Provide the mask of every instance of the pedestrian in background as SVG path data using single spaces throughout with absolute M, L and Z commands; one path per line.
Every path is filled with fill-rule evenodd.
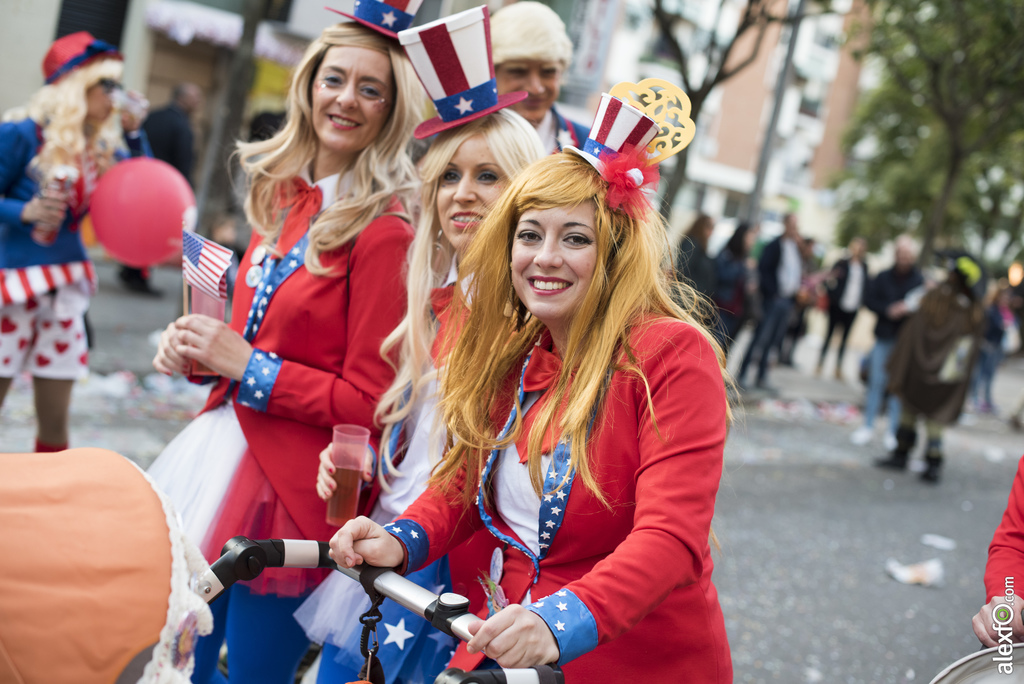
M 711 300 L 717 292 L 718 276 L 715 261 L 707 254 L 708 244 L 715 227 L 714 219 L 705 214 L 701 214 L 696 217 L 679 242 L 676 259 L 676 275 L 678 279 L 684 279 L 698 293 Z
M 194 136 L 190 118 L 202 105 L 202 91 L 193 83 L 180 83 L 173 88 L 171 101 L 166 107 L 150 112 L 142 125 L 152 151 L 152 156 L 170 164 L 191 184 L 194 150 Z M 156 296 L 163 294 L 151 286 L 149 268 L 122 266 L 119 271 L 119 278 L 129 291 Z M 146 226 L 138 226 L 137 230 L 145 230 Z
M 787 327 L 779 343 L 778 354 L 779 364 L 794 368 L 794 355 L 796 347 L 807 331 L 806 312 L 817 302 L 819 293 L 825 274 L 820 272 L 816 249 L 817 243 L 813 237 L 803 236 L 797 241 L 801 260 L 801 275 L 800 286 L 794 298 L 794 304 Z
M 750 312 L 750 300 L 755 293 L 751 288 L 756 288 L 756 262 L 751 263 L 750 254 L 760 229 L 744 221 L 739 223 L 726 245 L 715 258 L 716 277 L 718 284 L 714 299 L 718 315 L 717 323 L 713 331 L 719 343 L 727 353 L 732 343 Z
M 803 261 L 800 250 L 800 238 L 797 217 L 793 214 L 786 214 L 783 220 L 784 233 L 764 247 L 758 262 L 759 288 L 762 299 L 762 315 L 753 334 L 753 338 L 744 355 L 737 378 L 739 386 L 745 389 L 747 370 L 754 358 L 758 358 L 756 386 L 760 389 L 771 391 L 775 390 L 768 382 L 768 374 L 771 351 L 777 348 L 788 326 L 795 302 L 796 295 L 800 288 L 803 271 Z
M 78 229 L 98 180 L 115 162 L 145 150 L 145 139 L 138 129 L 138 121 L 126 116 L 125 121 L 137 128 L 124 131 L 113 98 L 121 87 L 122 57 L 116 48 L 83 31 L 61 37 L 50 46 L 43 60 L 44 86 L 32 96 L 22 118 L 0 124 L 0 362 L 0 406 L 14 377 L 24 369 L 32 374 L 37 420 L 36 452 L 62 451 L 68 447 L 69 409 L 74 381 L 88 373 L 88 341 L 84 316 L 96 287 L 95 270 L 87 254 Z
M 586 127 L 564 117 L 555 106 L 560 93 L 561 81 L 572 60 L 573 48 L 564 23 L 554 10 L 544 4 L 530 0 L 521 0 L 505 6 L 494 14 L 491 20 L 491 35 L 496 81 L 499 94 L 526 91 L 528 98 L 512 106 L 514 110 L 534 126 L 546 150 L 552 153 L 560 151 L 567 145 L 582 147 L 588 132 Z
M 879 273 L 869 284 L 865 292 L 864 302 L 866 307 L 877 315 L 877 319 L 874 331 L 875 343 L 869 356 L 868 389 L 864 414 L 864 423 L 851 434 L 851 442 L 857 445 L 867 444 L 873 438 L 875 421 L 886 397 L 888 402 L 888 426 L 883 443 L 887 451 L 896 447 L 896 432 L 899 425 L 901 408 L 898 396 L 887 395 L 889 380 L 887 365 L 901 327 L 923 293 L 924 279 L 917 265 L 917 248 L 910 236 L 902 235 L 895 240 L 895 264 L 890 268 Z
M 230 325 L 203 315 L 187 315 L 170 324 L 162 335 L 153 367 L 164 373 L 185 372 L 191 359 L 218 373 L 204 410 L 164 451 L 149 471 L 172 499 L 211 562 L 229 537 L 327 539 L 333 532 L 311 482 L 324 445 L 332 441 L 332 425 L 353 424 L 370 429 L 372 447 L 379 444 L 380 428 L 373 416 L 375 404 L 394 378 L 392 360 L 381 357 L 380 345 L 402 318 L 405 300 L 404 267 L 413 232 L 400 201 L 415 189 L 414 168 L 405 151 L 421 110 L 421 95 L 412 69 L 397 42 L 359 24 L 338 24 L 327 29 L 309 46 L 289 86 L 287 124 L 269 140 L 237 145 L 248 183 L 245 210 L 254 233 L 241 263 L 246 274 L 236 282 Z M 230 677 L 235 682 L 291 682 L 310 641 L 291 615 L 326 573 L 293 568 L 265 574 L 251 583 L 236 584 L 214 604 L 215 630 L 198 642 L 193 682 L 218 682 L 217 660 L 226 636 Z
M 861 238 L 854 238 L 848 245 L 847 256 L 837 261 L 829 272 L 825 281 L 828 306 L 828 326 L 816 369 L 816 375 L 821 376 L 833 333 L 839 328 L 841 333 L 834 373 L 835 380 L 842 380 L 842 363 L 850 331 L 863 300 L 868 277 L 868 273 L 865 264 L 866 242 Z
M 925 457 L 926 468 L 921 474 L 922 481 L 938 483 L 943 460 L 942 443 L 943 427 L 957 421 L 964 404 L 973 369 L 978 356 L 984 323 L 984 310 L 981 300 L 983 273 L 978 263 L 970 256 L 959 256 L 951 264 L 946 281 L 926 293 L 900 330 L 888 364 L 889 391 L 901 401 L 900 423 L 896 433 L 897 444 L 887 458 L 876 461 L 877 466 L 899 470 L 904 469 L 916 440 L 918 418 L 924 419 L 927 438 Z
M 1017 351 L 1015 347 L 1019 345 L 1019 328 L 1010 306 L 1012 291 L 1008 288 L 1003 288 L 996 291 L 985 311 L 985 323 L 978 362 L 972 379 L 970 397 L 973 405 L 979 413 L 998 413 L 992 397 L 992 387 L 997 370 L 1005 355 Z
M 149 114 L 143 125 L 152 148 L 154 157 L 173 165 L 191 185 L 194 160 L 194 136 L 192 118 L 201 108 L 203 101 L 203 95 L 201 90 L 196 84 L 184 82 L 178 84 L 173 88 L 171 101 L 168 105 Z

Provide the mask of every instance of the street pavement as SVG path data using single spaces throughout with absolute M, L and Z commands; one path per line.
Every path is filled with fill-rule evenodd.
M 855 378 L 858 359 L 870 342 L 856 336 L 843 369 L 847 380 L 835 381 L 830 365 L 821 379 L 812 373 L 823 323 L 812 317 L 810 332 L 795 349 L 796 368 L 774 367 L 771 377 L 778 394 L 751 392 L 740 395 L 725 452 L 725 466 L 713 526 L 721 548 L 714 553 L 715 575 L 732 648 L 736 682 L 812 682 L 881 684 L 930 681 L 944 666 L 978 649 L 969 621 L 985 601 L 982 579 L 988 543 L 1003 511 L 1019 458 L 1024 454 L 1024 437 L 996 417 L 968 415 L 946 434 L 947 464 L 939 486 L 921 484 L 915 472 L 893 473 L 872 467 L 871 460 L 883 454 L 880 433 L 873 445 L 853 446 L 848 436 L 859 425 L 863 388 Z M 155 374 L 150 364 L 156 336 L 180 311 L 180 270 L 155 268 L 153 284 L 165 293 L 160 299 L 126 292 L 116 278 L 116 265 L 99 260 L 100 288 L 89 314 L 95 336 L 90 378 L 76 386 L 72 407 L 72 445 L 110 448 L 146 467 L 201 407 L 207 390 Z M 0 413 L 0 451 L 31 451 L 34 428 L 29 380 L 18 379 Z M 945 572 L 938 586 L 902 585 L 885 572 L 889 558 L 906 565 L 938 558 Z M 1011 409 L 1024 387 L 1024 359 L 1006 361 L 996 380 L 996 405 Z M 926 533 L 954 540 L 955 550 L 941 550 L 921 543 Z M 747 332 L 737 341 L 732 370 L 746 343 Z M 638 680 L 643 680 L 643 657 L 638 657 Z

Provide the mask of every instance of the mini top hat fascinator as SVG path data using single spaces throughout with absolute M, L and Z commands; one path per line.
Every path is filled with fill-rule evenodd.
M 95 38 L 87 30 L 66 35 L 58 39 L 51 45 L 44 58 L 42 66 L 46 85 L 54 83 L 70 72 L 99 58 L 123 60 L 122 56 L 115 46 Z
M 422 0 L 355 0 L 351 13 L 328 7 L 326 9 L 351 19 L 390 38 L 397 39 L 397 33 L 411 26 L 416 13 L 422 4 Z
M 656 189 L 659 176 L 656 164 L 684 149 L 693 139 L 696 125 L 689 117 L 692 108 L 689 99 L 680 88 L 660 79 L 646 79 L 638 84 L 626 82 L 617 84 L 609 93 L 603 93 L 597 115 L 582 150 L 572 146 L 566 146 L 563 151 L 580 157 L 592 165 L 609 185 L 607 201 L 611 209 L 619 209 L 634 217 L 651 207 L 643 191 Z
M 422 139 L 494 112 L 525 99 L 528 94 L 524 91 L 498 95 L 491 51 L 488 7 L 480 6 L 444 18 L 419 27 L 401 31 L 398 37 L 422 83 L 434 103 L 439 115 L 419 125 L 414 134 L 417 139 Z

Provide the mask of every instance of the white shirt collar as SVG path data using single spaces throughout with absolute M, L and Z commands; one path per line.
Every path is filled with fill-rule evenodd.
M 557 129 L 555 117 L 550 108 L 546 113 L 540 124 L 537 126 L 536 131 L 546 150 L 552 150 L 556 149 L 557 140 L 556 135 Z
M 315 186 L 320 188 L 322 195 L 322 200 L 320 211 L 324 211 L 329 206 L 340 198 L 347 195 L 351 189 L 353 179 L 351 170 L 343 174 L 339 173 L 333 174 L 322 179 L 315 183 Z M 312 183 L 311 176 L 308 169 L 304 169 L 299 176 L 308 183 Z
M 458 276 L 457 258 L 453 258 L 447 275 L 442 287 L 446 287 L 452 285 L 457 282 Z

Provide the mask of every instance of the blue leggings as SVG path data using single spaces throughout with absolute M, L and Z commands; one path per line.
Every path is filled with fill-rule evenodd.
M 227 640 L 230 681 L 247 683 L 292 684 L 299 664 L 309 647 L 309 640 L 292 615 L 305 598 L 250 594 L 248 587 L 236 584 L 210 605 L 214 619 L 214 632 L 198 640 L 195 657 L 195 669 L 192 676 L 192 684 L 227 684 L 228 680 L 219 672 L 217 665 L 222 644 Z
M 321 661 L 317 680 L 317 684 L 347 684 L 359 679 L 358 672 L 353 671 L 348 667 L 337 662 L 335 659 L 339 652 L 339 648 L 329 643 L 325 643 L 321 652 Z

